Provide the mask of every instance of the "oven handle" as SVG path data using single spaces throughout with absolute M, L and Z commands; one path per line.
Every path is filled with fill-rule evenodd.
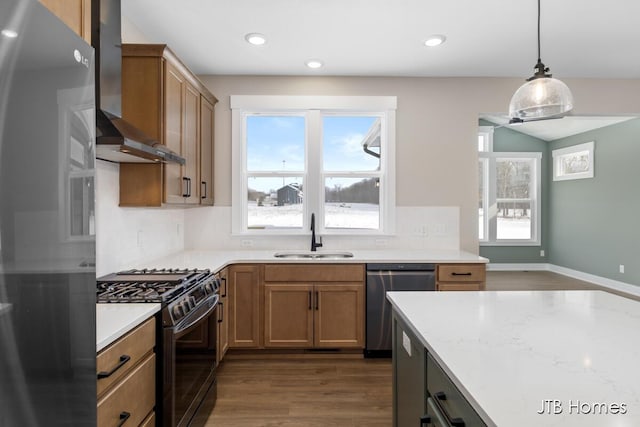
M 195 325 L 208 316 L 214 311 L 217 305 L 219 297 L 218 294 L 213 294 L 206 299 L 199 309 L 191 312 L 183 319 L 173 328 L 173 334 L 177 335 Z M 202 312 L 202 307 L 204 307 L 207 306 L 206 311 Z

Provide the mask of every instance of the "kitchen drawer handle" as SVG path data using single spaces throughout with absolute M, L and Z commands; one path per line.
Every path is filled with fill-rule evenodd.
M 204 181 L 202 181 L 201 184 L 201 188 L 202 192 L 201 199 L 206 199 L 207 187 L 207 183 Z M 204 186 L 204 189 L 202 189 L 202 186 Z
M 131 414 L 131 413 L 124 411 L 120 413 L 119 416 L 120 421 L 117 426 L 120 427 L 124 425 L 126 421 L 130 418 Z
M 182 185 L 183 190 L 182 193 L 182 197 L 189 197 L 189 178 L 185 177 L 182 177 L 183 183 L 183 187 Z
M 221 301 L 218 302 L 218 303 L 220 307 L 221 311 L 220 312 L 220 318 L 218 319 L 218 323 L 222 323 L 224 320 L 224 303 Z
M 192 188 L 191 183 L 191 178 L 187 178 L 188 180 L 188 193 L 187 197 L 191 197 L 192 196 L 191 191 Z
M 318 310 L 319 310 L 319 293 L 317 290 L 315 293 L 315 309 Z
M 442 406 L 441 409 L 445 416 L 448 420 L 450 425 L 453 427 L 465 427 L 465 423 L 463 419 L 458 417 L 454 418 L 450 418 L 448 413 L 444 409 Z M 446 401 L 447 397 L 445 393 L 443 392 L 436 392 L 435 394 L 434 392 L 434 396 L 439 402 L 442 401 Z
M 308 293 L 308 310 L 311 310 L 312 308 L 312 293 L 310 290 Z
M 220 277 L 220 281 L 223 281 L 224 283 L 223 294 L 222 292 L 221 297 L 226 297 L 227 295 L 227 278 L 225 277 Z
M 467 272 L 463 273 L 452 272 L 451 275 L 454 276 L 471 276 L 472 274 L 471 272 Z
M 427 425 L 431 423 L 431 417 L 427 414 L 424 415 L 420 417 L 420 427 L 427 427 Z
M 132 358 L 128 355 L 121 355 L 118 363 L 114 368 L 109 371 L 104 371 L 98 372 L 97 377 L 99 379 L 106 378 L 112 375 Z

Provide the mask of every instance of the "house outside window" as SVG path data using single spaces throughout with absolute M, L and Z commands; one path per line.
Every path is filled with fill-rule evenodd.
M 232 116 L 233 163 L 232 204 L 234 234 L 308 234 L 311 214 L 316 214 L 316 231 L 326 234 L 392 234 L 394 230 L 395 186 L 394 158 L 396 97 L 268 96 L 231 96 Z
M 541 152 L 493 152 L 493 131 L 491 127 L 480 127 L 478 139 L 479 159 L 479 240 L 482 245 L 539 245 L 541 232 L 540 224 L 541 212 Z

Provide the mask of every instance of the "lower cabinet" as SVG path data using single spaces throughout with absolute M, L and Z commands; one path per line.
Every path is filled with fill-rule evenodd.
M 107 427 L 124 425 L 133 426 L 150 426 L 155 424 L 154 408 L 156 391 L 155 387 L 156 369 L 156 357 L 153 351 L 155 344 L 155 318 L 151 318 L 141 325 L 100 352 L 97 356 L 97 427 Z
M 228 270 L 224 269 L 219 274 L 220 284 L 219 295 L 220 297 L 217 310 L 218 310 L 216 321 L 217 332 L 216 363 L 220 364 L 226 353 L 229 348 L 229 328 L 228 279 Z
M 258 348 L 262 346 L 260 328 L 261 324 L 260 320 L 262 311 L 260 278 L 261 265 L 239 264 L 229 267 L 227 279 L 228 285 L 228 312 L 229 330 L 228 334 L 229 348 Z
M 339 348 L 344 349 L 364 347 L 364 267 L 360 265 L 338 266 L 307 266 L 299 265 L 266 265 L 264 275 L 264 348 Z

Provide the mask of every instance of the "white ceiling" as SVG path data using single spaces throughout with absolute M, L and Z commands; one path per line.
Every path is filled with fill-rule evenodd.
M 536 0 L 524 0 L 338 0 L 122 0 L 123 15 L 131 21 L 150 42 L 167 43 L 193 71 L 199 74 L 316 75 L 397 76 L 489 76 L 530 77 L 536 61 Z M 556 77 L 640 78 L 640 53 L 639 0 L 542 0 L 542 59 Z M 258 48 L 245 42 L 244 35 L 251 32 L 261 32 L 268 38 L 268 43 Z M 427 48 L 422 43 L 430 34 L 444 34 L 448 39 L 438 48 Z M 311 58 L 321 59 L 326 65 L 320 70 L 308 70 L 303 62 Z
M 631 116 L 567 116 L 557 119 L 535 121 L 514 125 L 508 125 L 509 119 L 507 116 L 481 114 L 479 117 L 497 125 L 496 128 L 503 127 L 547 141 L 551 141 L 612 125 L 636 118 Z

